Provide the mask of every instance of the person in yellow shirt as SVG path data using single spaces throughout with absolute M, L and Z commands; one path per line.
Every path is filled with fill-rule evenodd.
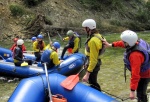
M 44 48 L 47 49 L 51 49 L 52 45 L 52 42 L 50 40 L 49 44 Z
M 43 42 L 43 37 L 40 33 L 37 37 L 37 39 L 33 44 L 33 48 L 34 54 L 36 58 L 35 62 L 36 61 L 39 62 L 41 58 L 41 52 L 43 52 L 44 51 L 46 46 L 44 40 Z
M 101 61 L 100 56 L 104 51 L 105 50 L 104 46 L 102 42 L 103 37 L 102 36 L 96 29 L 96 24 L 95 20 L 91 19 L 87 19 L 83 21 L 82 26 L 88 35 L 88 37 L 85 43 L 85 54 L 87 57 L 87 63 L 86 61 L 85 66 L 86 72 L 83 78 L 82 77 L 82 81 L 87 82 L 89 82 L 90 86 L 100 91 L 101 91 L 101 88 L 97 81 L 97 76 L 100 69 Z
M 78 36 L 71 30 L 70 29 L 67 33 L 67 37 L 62 40 L 69 40 L 68 44 L 65 46 L 63 50 L 61 55 L 61 59 L 63 59 L 64 55 L 67 50 L 69 50 L 70 55 L 71 54 L 76 53 L 78 53 L 79 49 L 79 44 L 80 40 Z
M 46 63 L 47 67 L 50 68 L 51 68 L 60 64 L 63 60 L 59 60 L 57 52 L 57 49 L 61 48 L 60 47 L 60 46 L 59 42 L 54 42 L 52 45 L 51 49 L 46 49 L 43 53 L 41 57 L 41 61 L 42 63 Z

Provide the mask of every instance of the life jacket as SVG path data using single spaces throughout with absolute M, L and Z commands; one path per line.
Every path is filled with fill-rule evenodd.
M 80 42 L 79 45 L 81 49 L 81 36 L 76 32 L 73 33 L 79 38 Z
M 126 50 L 124 54 L 124 60 L 125 66 L 128 70 L 132 71 L 131 70 L 129 59 L 130 54 L 134 51 L 139 51 L 143 53 L 145 58 L 145 59 L 141 67 L 141 72 L 145 72 L 146 70 L 150 69 L 150 47 L 148 43 L 141 39 L 137 42 L 140 42 L 134 46 L 133 47 Z
M 100 37 L 94 34 L 93 34 L 86 40 L 85 44 L 85 48 L 88 53 L 90 53 L 90 48 L 88 47 L 88 43 L 92 37 L 96 37 L 100 40 L 103 41 L 101 40 L 105 38 L 102 36 Z M 102 47 L 99 51 L 99 55 L 101 55 L 105 52 L 105 48 L 103 43 L 102 42 Z M 102 38 L 101 39 L 101 37 L 102 37 Z
M 18 47 L 15 47 L 13 51 L 13 54 L 14 62 L 18 62 L 17 58 L 16 60 L 15 57 L 16 51 L 20 51 L 18 53 L 18 56 L 17 57 L 21 59 L 23 59 L 23 56 L 22 49 Z
M 43 50 L 44 46 L 44 45 L 43 41 L 38 41 L 38 43 L 36 47 L 38 49 Z
M 74 46 L 74 41 L 76 37 L 77 36 L 73 36 L 70 40 L 69 38 L 69 42 L 68 42 L 71 48 L 75 47 Z
M 45 62 L 49 63 L 50 61 L 50 57 L 52 50 L 46 49 L 43 53 L 41 57 L 41 61 L 44 62 Z

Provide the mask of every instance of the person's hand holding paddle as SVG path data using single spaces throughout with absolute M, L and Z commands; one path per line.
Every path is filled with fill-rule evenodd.
M 86 73 L 82 79 L 83 82 L 88 82 L 89 77 L 90 73 L 88 72 L 86 72 Z

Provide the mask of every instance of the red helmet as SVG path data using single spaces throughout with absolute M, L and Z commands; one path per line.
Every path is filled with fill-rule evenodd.
M 14 38 L 13 41 L 16 42 L 17 42 L 18 38 Z

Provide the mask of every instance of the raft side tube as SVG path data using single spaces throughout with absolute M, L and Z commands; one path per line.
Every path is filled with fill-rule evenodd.
M 57 94 L 61 94 L 62 95 L 66 98 L 67 98 L 68 102 L 118 102 L 113 98 L 107 95 L 92 88 L 81 83 L 79 83 L 72 89 L 74 90 L 68 90 L 62 87 L 60 84 L 66 77 L 62 75 L 55 73 L 51 74 L 49 74 L 49 78 L 51 91 L 53 95 Z M 47 84 L 45 75 L 41 75 L 43 76 L 38 76 L 30 78 L 24 79 L 21 81 L 12 94 L 8 101 L 9 102 L 45 102 L 46 98 L 45 99 L 46 93 L 45 95 L 45 90 L 44 85 L 47 89 Z

